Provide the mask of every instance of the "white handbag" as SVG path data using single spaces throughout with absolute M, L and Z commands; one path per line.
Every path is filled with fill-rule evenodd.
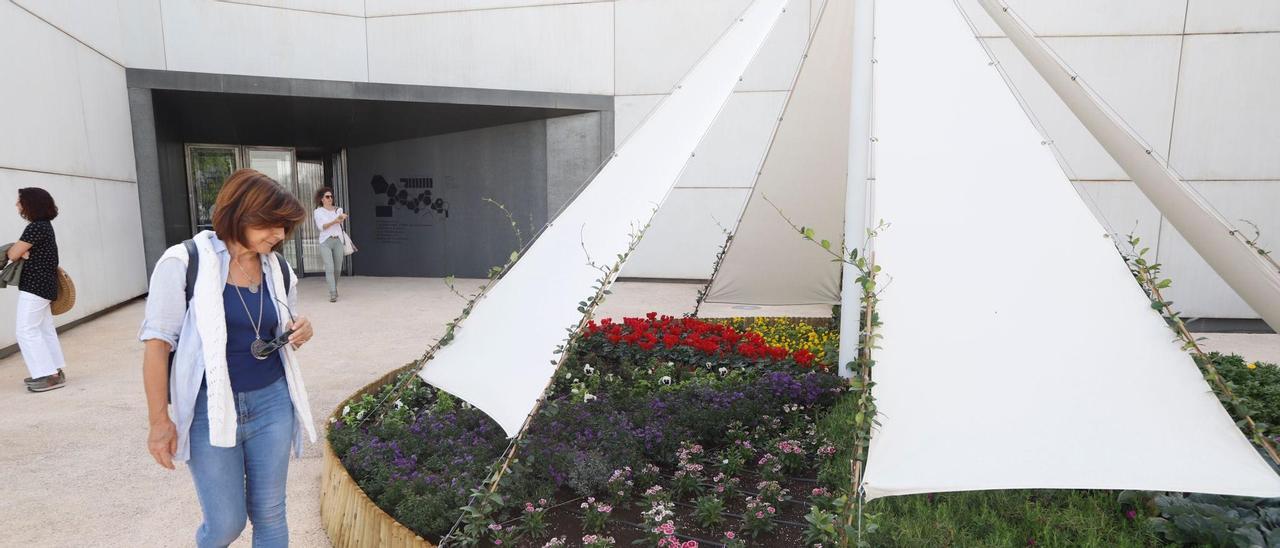
M 343 251 L 344 255 L 350 255 L 359 250 L 354 244 L 351 239 L 350 235 L 343 229 L 341 238 L 343 243 Z

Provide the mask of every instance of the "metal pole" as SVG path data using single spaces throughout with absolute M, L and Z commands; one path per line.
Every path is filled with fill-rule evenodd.
M 871 146 L 872 76 L 874 32 L 874 0 L 852 0 L 854 4 L 853 50 L 853 62 L 851 96 L 849 153 L 845 202 L 844 246 L 847 251 L 863 248 L 870 212 Z M 854 375 L 849 364 L 855 360 L 858 351 L 859 319 L 862 298 L 860 286 L 856 281 L 859 271 L 851 265 L 844 263 L 842 273 L 839 373 L 848 379 Z

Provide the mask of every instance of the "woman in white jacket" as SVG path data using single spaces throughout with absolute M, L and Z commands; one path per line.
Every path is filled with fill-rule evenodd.
M 193 236 L 196 265 L 186 243 L 171 247 L 154 267 L 140 339 L 146 343 L 142 368 L 150 422 L 148 450 L 159 465 L 172 470 L 175 462 L 187 461 L 205 519 L 195 533 L 197 547 L 226 547 L 241 535 L 247 519 L 253 521 L 253 545 L 258 548 L 288 546 L 285 495 L 290 448 L 300 455 L 304 434 L 314 442 L 315 432 L 303 381 L 294 351 L 313 337 L 310 321 L 291 312 L 296 304 L 296 277 L 276 252 L 306 215 L 303 206 L 281 186 L 257 171 L 245 169 L 231 175 L 217 196 L 213 217 L 214 229 Z M 196 274 L 188 303 L 187 278 L 189 264 Z M 287 334 L 287 344 L 277 345 L 270 342 Z

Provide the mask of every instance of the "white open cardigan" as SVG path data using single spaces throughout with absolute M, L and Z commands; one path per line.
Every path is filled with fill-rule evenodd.
M 227 331 L 222 296 L 226 278 L 223 262 L 214 246 L 215 234 L 211 231 L 204 231 L 193 237 L 199 254 L 199 268 L 192 300 L 187 309 L 177 347 L 170 383 L 172 398 L 171 414 L 179 430 L 179 460 L 184 462 L 189 454 L 189 432 L 194 404 L 200 385 L 199 379 L 204 378 L 207 392 L 210 443 L 217 447 L 235 447 L 237 439 L 237 414 L 226 361 Z M 301 453 L 304 432 L 313 444 L 316 436 L 306 390 L 297 358 L 291 346 L 287 345 L 281 350 L 286 381 L 295 412 L 294 454 Z M 264 272 L 270 272 L 271 294 L 286 297 L 297 288 L 297 276 L 291 276 L 291 286 L 285 290 L 282 270 L 276 254 L 262 255 Z M 188 262 L 188 254 L 184 245 L 176 245 L 167 250 L 161 261 L 175 257 L 185 266 Z M 277 301 L 278 333 L 285 332 L 290 315 L 284 306 Z

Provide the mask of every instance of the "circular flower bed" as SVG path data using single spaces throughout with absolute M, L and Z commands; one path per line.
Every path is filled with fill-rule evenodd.
M 600 546 L 639 544 L 653 546 L 777 546 L 830 545 L 835 540 L 840 489 L 848 484 L 849 448 L 839 447 L 836 422 L 849 411 L 847 384 L 830 370 L 835 353 L 822 345 L 835 338 L 825 328 L 802 322 L 773 322 L 763 335 L 743 320 L 717 322 L 652 315 L 590 323 L 566 357 L 529 429 L 516 443 L 517 456 L 493 493 L 477 489 L 494 471 L 509 443 L 500 428 L 481 412 L 413 378 L 402 378 L 345 406 L 331 424 L 329 437 L 335 454 L 371 500 L 405 526 L 435 543 L 451 531 L 449 545 Z

